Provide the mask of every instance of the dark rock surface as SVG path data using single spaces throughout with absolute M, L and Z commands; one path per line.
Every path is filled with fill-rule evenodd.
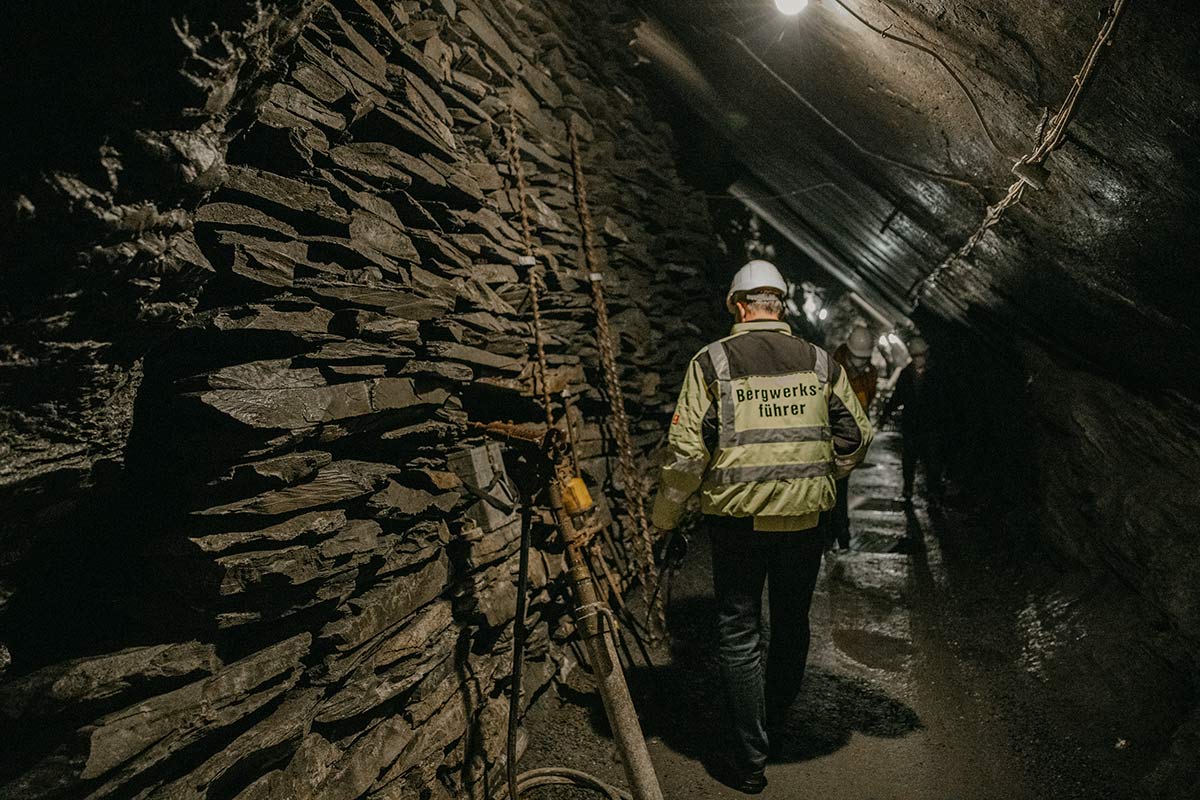
M 1137 641 L 1126 641 L 1126 651 L 1097 663 L 1075 663 L 1043 678 L 1062 687 L 1058 696 L 1117 727 L 1129 727 L 1134 718 L 1147 728 L 1140 737 L 1161 759 L 1141 789 L 1146 797 L 1189 797 L 1200 779 L 1194 730 L 1197 689 L 1194 678 L 1200 655 L 1200 627 L 1197 622 L 1196 483 L 1200 411 L 1189 397 L 1148 386 L 1129 386 L 1082 369 L 1028 342 L 1018 342 L 1014 355 L 930 320 L 926 326 L 938 349 L 945 394 L 955 412 L 947 420 L 947 437 L 972 443 L 970 447 L 947 447 L 948 469 L 971 494 L 994 497 L 1003 522 L 999 533 L 1031 555 L 1046 546 L 1053 565 L 1062 570 L 1085 568 L 1103 588 L 1092 587 L 1064 605 L 1042 609 L 1043 624 L 1070 625 L 1081 643 L 1059 657 L 1080 661 L 1092 629 L 1140 628 Z M 1146 696 L 1144 690 L 1163 670 L 1171 674 L 1177 693 L 1169 698 Z M 1080 679 L 1072 670 L 1105 676 L 1102 687 Z M 1111 702 L 1102 718 L 1098 709 Z
M 1200 549 L 1196 548 L 1200 352 L 1196 308 L 1198 19 L 1188 0 L 1131 4 L 1041 192 L 1030 192 L 966 261 L 922 282 L 971 233 L 1066 90 L 1100 23 L 1094 3 L 991 0 L 849 3 L 869 20 L 934 47 L 966 81 L 988 131 L 945 69 L 927 55 L 883 39 L 826 0 L 789 23 L 716 0 L 568 3 L 551 0 L 286 0 L 272 4 L 47 0 L 10 11 L 0 37 L 9 65 L 0 95 L 13 118 L 0 157 L 0 615 L 0 798 L 353 798 L 483 796 L 500 776 L 520 515 L 504 509 L 522 496 L 522 465 L 512 449 L 491 444 L 470 423 L 537 420 L 523 249 L 504 137 L 510 105 L 519 117 L 529 205 L 548 286 L 543 302 L 551 386 L 571 389 L 581 466 L 618 529 L 604 549 L 627 589 L 629 538 L 579 245 L 565 127 L 573 120 L 581 140 L 634 444 L 646 455 L 658 448 L 681 364 L 723 324 L 724 273 L 709 270 L 714 239 L 704 195 L 681 179 L 679 139 L 697 147 L 690 170 L 710 192 L 736 185 L 824 268 L 903 322 L 911 314 L 935 345 L 952 478 L 971 493 L 1000 498 L 1001 534 L 1091 576 L 1071 610 L 1031 604 L 1034 621 L 1103 628 L 1102 592 L 1123 603 L 1117 621 L 1149 632 L 1102 668 L 1107 722 L 1140 695 L 1129 675 L 1193 674 L 1200 655 Z M 574 670 L 560 550 L 535 509 L 527 701 Z M 1187 684 L 1139 735 L 1162 744 L 1142 787 L 1154 797 L 1196 794 L 1197 688 Z M 695 118 L 646 86 L 629 43 L 645 9 L 659 14 L 699 68 L 686 88 Z M 1067 647 L 1045 679 L 1084 704 L 1071 675 L 1088 664 L 1088 649 Z
M 202 10 L 184 2 L 131 8 L 110 58 L 91 53 L 87 62 L 108 84 L 104 102 L 76 109 L 77 131 L 54 130 L 65 108 L 31 110 L 31 124 L 63 147 L 25 141 L 28 162 L 5 163 L 5 256 L 19 290 L 4 298 L 0 563 L 0 738 L 5 739 L 0 798 L 317 798 L 484 796 L 502 764 L 519 526 L 514 451 L 471 431 L 468 423 L 539 420 L 515 187 L 504 145 L 510 103 L 517 111 L 534 231 L 548 286 L 543 301 L 552 382 L 576 396 L 574 415 L 586 472 L 619 499 L 587 285 L 578 269 L 580 229 L 574 210 L 565 121 L 576 119 L 604 250 L 606 283 L 636 442 L 647 451 L 659 442 L 680 367 L 710 335 L 707 205 L 674 174 L 671 135 L 617 54 L 629 35 L 627 10 L 618 4 L 345 1 Z M 526 701 L 575 664 L 560 548 L 537 520 L 533 536 L 546 550 L 534 563 Z M 629 520 L 621 515 L 607 553 L 617 575 L 628 575 Z M 92 42 L 88 28 L 116 10 L 103 3 L 72 25 L 63 44 Z M 16 22 L 27 36 L 44 36 L 52 25 L 30 10 Z

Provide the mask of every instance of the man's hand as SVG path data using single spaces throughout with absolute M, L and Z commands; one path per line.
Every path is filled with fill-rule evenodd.
M 850 475 L 861 459 L 853 455 L 835 455 L 834 462 L 834 476 L 835 480 L 840 480 Z
M 681 566 L 687 554 L 690 543 L 688 537 L 677 528 L 669 530 L 656 528 L 655 533 L 656 537 L 655 560 L 659 566 L 673 569 Z

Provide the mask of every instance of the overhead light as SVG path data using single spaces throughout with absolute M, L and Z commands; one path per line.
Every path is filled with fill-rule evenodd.
M 782 13 L 789 16 L 798 14 L 806 8 L 808 4 L 808 0 L 774 0 L 778 10 Z
M 894 345 L 898 345 L 902 344 L 902 339 L 894 333 L 890 333 L 887 338 Z
M 818 313 L 818 317 L 820 320 L 824 320 L 828 317 L 828 313 L 829 313 L 827 308 L 822 308 Z
M 879 346 L 883 347 L 887 347 L 889 343 L 887 335 L 880 335 L 878 342 Z

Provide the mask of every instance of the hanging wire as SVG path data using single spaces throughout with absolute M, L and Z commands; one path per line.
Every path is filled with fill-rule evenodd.
M 939 63 L 959 87 L 971 106 L 989 144 L 1000 156 L 1009 157 L 999 145 L 982 113 L 976 98 L 957 72 L 941 54 L 931 47 L 891 33 L 886 29 L 880 28 L 867 20 L 841 0 L 834 0 L 834 2 L 860 23 L 884 38 L 897 42 L 929 55 Z
M 516 607 L 514 617 L 513 645 L 506 738 L 505 786 L 510 800 L 517 800 L 531 790 L 545 786 L 566 786 L 588 789 L 601 795 L 608 800 L 633 800 L 631 794 L 588 773 L 565 767 L 544 767 L 517 773 L 517 745 L 525 645 L 527 636 L 527 611 L 531 519 L 523 519 L 521 524 Z M 518 142 L 519 132 L 515 109 L 510 104 L 506 140 L 506 147 L 510 170 L 516 183 L 523 248 L 533 315 L 533 328 L 537 355 L 536 382 L 540 384 L 540 396 L 548 429 L 555 427 L 547 377 L 548 370 L 538 296 L 543 287 L 535 262 L 535 249 L 526 198 L 527 187 Z M 606 578 L 620 603 L 619 586 L 612 574 L 597 542 L 592 542 L 591 556 L 599 562 Z M 564 395 L 564 415 L 568 429 L 572 434 L 569 401 Z M 576 458 L 574 436 L 571 440 L 572 458 Z M 588 543 L 582 541 L 579 545 L 581 553 Z M 574 471 L 578 476 L 578 462 L 574 461 Z
M 871 150 L 861 144 L 822 112 L 792 85 L 765 62 L 738 36 L 725 31 L 725 36 L 735 43 L 781 86 L 856 150 L 863 155 L 909 172 L 969 189 L 982 196 L 984 191 L 979 186 L 972 182 L 951 174 L 933 170 Z
M 548 370 L 539 300 L 539 294 L 543 286 L 535 264 L 527 264 L 527 278 L 533 318 L 534 339 L 537 358 L 535 376 L 548 429 L 554 426 L 552 404 L 548 384 Z M 515 178 L 518 198 L 517 204 L 521 226 L 522 242 L 525 257 L 533 263 L 535 255 L 526 197 L 527 189 L 523 166 L 518 147 L 518 134 L 515 108 L 510 104 L 508 125 L 506 129 L 506 147 L 510 170 Z
M 1098 63 L 1101 51 L 1111 40 L 1119 20 L 1127 5 L 1128 0 L 1116 0 L 1102 26 L 1078 73 L 1074 77 L 1071 87 L 1058 112 L 1047 121 L 1039 122 L 1039 143 L 1033 151 L 1019 159 L 1014 166 L 1014 173 L 1026 165 L 1040 167 L 1051 152 L 1061 146 L 1068 126 L 1076 114 L 1079 100 Z M 1020 202 L 1030 181 L 1024 177 L 1018 177 L 1001 200 L 988 208 L 980 225 L 962 246 L 948 256 L 927 276 L 911 288 L 910 293 L 924 294 L 934 288 L 944 273 L 953 263 L 968 258 L 989 230 L 996 225 L 1008 210 Z

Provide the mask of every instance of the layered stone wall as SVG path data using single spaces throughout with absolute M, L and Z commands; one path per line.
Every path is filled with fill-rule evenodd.
M 520 508 L 529 471 L 514 448 L 485 439 L 474 423 L 540 420 L 532 384 L 530 312 L 504 130 L 515 108 L 536 239 L 548 286 L 543 302 L 553 385 L 571 388 L 582 469 L 605 494 L 616 525 L 604 548 L 621 589 L 628 588 L 629 528 L 597 357 L 594 318 L 581 262 L 565 122 L 574 119 L 580 138 L 635 446 L 647 454 L 660 444 L 677 377 L 717 320 L 705 275 L 710 244 L 705 202 L 673 173 L 671 139 L 621 55 L 629 17 L 620 3 L 338 0 L 269 8 L 225 27 L 175 20 L 177 52 L 197 107 L 132 117 L 108 135 L 91 170 L 54 169 L 10 194 L 9 218 L 23 262 L 23 301 L 6 306 L 4 530 L 0 543 L 0 724 L 5 745 L 0 798 L 391 798 L 483 796 L 502 762 Z M 542 551 L 534 560 L 525 702 L 575 667 L 560 548 L 536 507 L 528 522 Z

